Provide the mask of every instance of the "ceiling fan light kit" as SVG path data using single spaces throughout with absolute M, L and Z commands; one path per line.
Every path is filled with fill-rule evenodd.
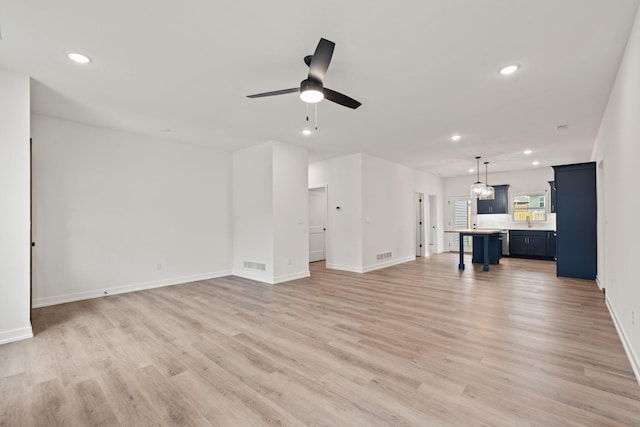
M 300 91 L 300 97 L 304 102 L 309 103 L 317 103 L 324 99 L 323 86 L 321 82 L 317 82 L 310 79 L 306 79 L 301 82 Z

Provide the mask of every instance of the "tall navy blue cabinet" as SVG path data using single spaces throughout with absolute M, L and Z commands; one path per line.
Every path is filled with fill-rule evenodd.
M 595 279 L 597 271 L 597 212 L 596 189 L 596 166 L 595 162 L 557 166 L 553 166 L 555 173 L 556 203 L 555 207 L 557 235 L 556 239 L 557 269 L 557 275 L 561 277 L 569 277 L 587 279 Z

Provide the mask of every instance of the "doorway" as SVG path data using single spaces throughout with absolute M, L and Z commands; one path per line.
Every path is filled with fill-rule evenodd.
M 438 210 L 437 203 L 437 195 L 429 195 L 428 198 L 428 246 L 427 246 L 429 256 L 438 252 L 438 243 L 437 239 L 438 235 L 437 222 L 437 214 Z
M 467 198 L 458 197 L 460 198 L 451 198 L 448 203 L 449 207 L 449 213 L 448 230 L 471 229 L 471 201 Z M 448 251 L 459 251 L 459 233 L 449 233 L 448 246 Z M 466 252 L 470 252 L 472 248 L 472 237 L 467 235 L 464 239 L 464 246 L 463 250 Z
M 425 256 L 425 234 L 424 230 L 425 226 L 424 215 L 424 193 L 414 193 L 414 212 L 415 234 L 415 254 L 417 257 L 421 257 Z
M 309 188 L 309 262 L 321 261 L 326 259 L 326 239 L 327 217 L 327 187 Z

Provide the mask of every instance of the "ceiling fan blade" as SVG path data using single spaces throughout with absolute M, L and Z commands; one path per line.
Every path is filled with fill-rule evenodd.
M 299 92 L 301 88 L 298 87 L 294 88 L 280 90 L 250 95 L 246 96 L 249 98 L 255 98 L 272 96 L 292 93 Z
M 323 88 L 324 97 L 328 100 L 347 107 L 354 109 L 358 108 L 362 104 L 356 100 L 345 95 L 327 88 Z
M 309 66 L 309 78 L 317 80 L 321 82 L 324 78 L 326 72 L 328 68 L 334 51 L 335 43 L 325 39 L 321 38 L 314 53 Z

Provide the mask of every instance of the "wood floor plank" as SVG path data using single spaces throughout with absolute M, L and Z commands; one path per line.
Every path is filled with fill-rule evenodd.
M 0 378 L 0 427 L 27 426 L 31 426 L 30 408 L 28 402 L 27 388 L 22 385 L 28 383 L 28 374 L 23 372 L 19 374 Z
M 99 378 L 99 382 L 105 394 L 106 398 L 113 410 L 120 423 L 124 426 L 134 425 L 137 426 L 163 426 L 163 420 L 161 416 L 154 408 L 144 394 L 135 380 L 133 375 L 127 370 L 113 370 L 104 374 Z
M 137 383 L 137 387 L 143 391 L 146 399 L 157 413 L 161 414 L 162 425 L 179 426 L 194 426 L 207 425 L 208 423 L 203 417 L 168 381 L 163 375 L 152 366 L 134 370 L 129 373 Z
M 59 379 L 56 378 L 48 381 L 36 384 L 30 388 L 29 395 L 29 408 L 32 413 L 33 419 L 33 425 L 37 427 L 62 426 L 72 426 L 72 418 L 65 391 Z
M 333 426 L 429 426 L 640 425 L 640 389 L 600 292 L 593 281 L 557 278 L 554 262 L 505 258 L 486 273 L 479 264 L 458 271 L 456 254 L 441 254 L 364 274 L 327 270 L 322 262 L 310 264 L 311 277 L 272 286 L 232 276 L 36 309 L 33 313 L 34 339 L 0 346 L 0 426 L 183 425 L 206 426 L 320 425 Z
M 116 427 L 121 425 L 115 416 L 111 402 L 107 401 L 106 397 L 96 379 L 94 378 L 69 386 L 70 396 L 69 400 L 70 404 L 71 422 L 72 425 Z

